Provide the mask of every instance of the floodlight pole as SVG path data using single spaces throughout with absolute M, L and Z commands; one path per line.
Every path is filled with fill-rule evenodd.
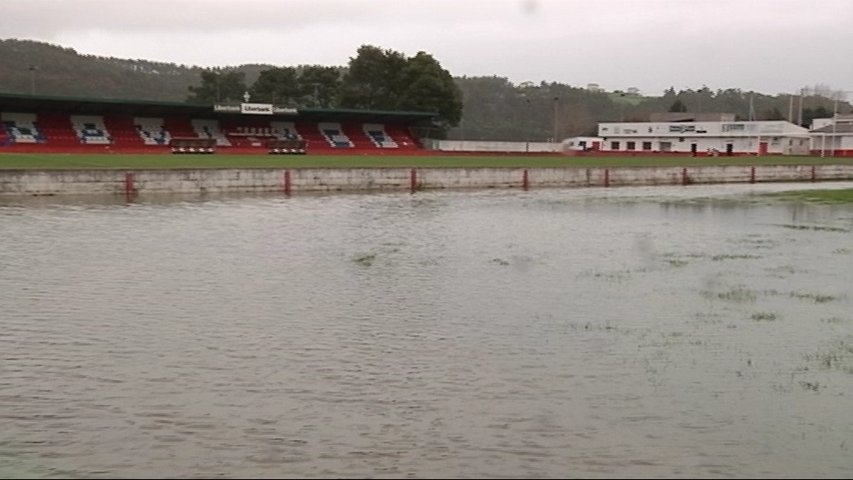
M 526 100 L 526 105 L 525 112 L 526 120 L 525 124 L 526 124 L 525 130 L 526 134 L 526 143 L 525 152 L 529 154 L 530 148 L 530 100 L 528 97 Z
M 800 91 L 799 99 L 798 114 L 798 118 L 797 125 L 801 127 L 802 127 L 803 120 L 802 115 L 803 117 L 803 100 L 804 88 L 801 88 Z
M 559 101 L 559 97 L 555 96 L 554 99 L 554 125 L 553 142 L 558 144 L 558 119 Z
M 317 82 L 313 82 L 311 85 L 313 86 L 313 92 L 314 108 L 319 107 L 319 102 L 318 89 L 320 85 L 321 84 Z
M 832 156 L 834 157 L 836 154 L 836 135 L 837 129 L 836 129 L 838 113 L 838 93 L 835 97 L 834 101 L 832 135 L 832 144 L 831 142 L 832 150 Z
M 35 76 L 36 66 L 32 65 L 29 66 L 30 78 L 31 82 L 30 83 L 30 94 L 33 95 L 35 94 Z
M 832 156 L 836 156 L 837 129 L 838 113 L 838 107 L 839 99 L 846 96 L 847 93 L 853 93 L 853 91 L 848 91 L 840 90 L 835 92 L 833 100 L 834 100 L 833 105 L 832 130 L 832 138 L 831 142 Z

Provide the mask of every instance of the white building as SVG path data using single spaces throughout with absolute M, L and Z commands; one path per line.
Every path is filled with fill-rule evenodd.
M 812 155 L 829 156 L 853 156 L 853 115 L 838 115 L 834 118 L 814 119 L 812 123 L 812 127 L 810 131 L 811 147 L 810 147 Z
M 562 150 L 566 152 L 573 152 L 596 151 L 600 149 L 602 143 L 602 139 L 598 137 L 582 137 L 574 137 L 568 138 L 562 141 Z
M 809 130 L 786 121 L 700 121 L 698 122 L 667 122 L 599 123 L 598 133 L 602 140 L 601 150 L 605 152 L 634 153 L 690 153 L 700 155 L 715 151 L 723 155 L 765 154 L 804 155 L 809 153 Z

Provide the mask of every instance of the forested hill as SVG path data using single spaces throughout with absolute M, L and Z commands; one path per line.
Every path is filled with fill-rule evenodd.
M 724 112 L 737 114 L 738 119 L 774 120 L 799 118 L 799 98 L 787 94 L 769 95 L 732 88 L 713 90 L 707 87 L 677 91 L 671 88 L 663 92 L 649 92 L 644 96 L 622 92 L 600 92 L 553 82 L 515 84 L 501 76 L 481 77 L 454 76 L 453 80 L 463 94 L 462 123 L 446 132 L 448 138 L 480 140 L 543 141 L 553 138 L 555 131 L 558 138 L 595 134 L 598 121 L 647 121 L 650 113 L 672 110 L 695 112 Z M 201 85 L 204 67 L 80 54 L 72 49 L 35 41 L 9 39 L 0 41 L 0 93 L 8 93 L 115 99 L 184 102 L 190 97 L 189 87 Z M 812 118 L 832 116 L 833 101 L 823 92 L 810 94 L 803 99 L 802 124 L 808 126 Z M 262 71 L 279 67 L 272 65 L 247 64 L 227 68 L 245 74 L 245 84 L 251 87 Z M 850 104 L 841 101 L 839 112 L 850 112 Z M 336 106 L 333 97 L 329 104 Z
M 33 92 L 37 95 L 164 101 L 185 101 L 189 95 L 188 86 L 199 84 L 202 67 L 181 65 L 143 60 L 124 59 L 80 54 L 73 49 L 35 41 L 9 39 L 0 41 L 0 93 L 13 93 L 28 94 Z M 245 65 L 237 69 L 246 72 L 246 79 L 256 79 L 259 71 L 271 66 L 255 65 Z

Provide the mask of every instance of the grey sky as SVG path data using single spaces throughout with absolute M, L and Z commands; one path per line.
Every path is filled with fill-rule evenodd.
M 798 91 L 801 86 L 820 84 L 853 92 L 853 1 L 843 0 L 490 0 L 1 0 L 0 37 L 43 41 L 75 49 L 80 53 L 205 66 L 223 66 L 249 63 L 345 65 L 360 45 L 368 44 L 412 55 L 422 50 L 431 53 L 455 76 L 498 75 L 517 83 L 551 81 L 580 86 L 595 82 L 610 90 L 636 87 L 646 94 L 658 94 L 671 85 L 678 88 L 739 88 L 772 94 Z

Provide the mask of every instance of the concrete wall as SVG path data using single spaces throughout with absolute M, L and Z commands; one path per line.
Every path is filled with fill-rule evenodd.
M 546 153 L 561 152 L 563 148 L 561 143 L 539 142 L 511 142 L 489 141 L 457 140 L 430 140 L 427 145 L 428 149 L 450 152 L 495 152 L 518 153 Z
M 511 188 L 658 185 L 677 185 L 681 184 L 792 181 L 853 180 L 853 165 L 823 165 L 819 166 L 726 166 L 589 168 L 419 168 L 299 169 L 219 169 L 123 171 L 101 170 L 79 171 L 0 171 L 0 195 L 129 194 L 276 192 L 289 193 L 335 191 L 403 191 L 423 189 Z

